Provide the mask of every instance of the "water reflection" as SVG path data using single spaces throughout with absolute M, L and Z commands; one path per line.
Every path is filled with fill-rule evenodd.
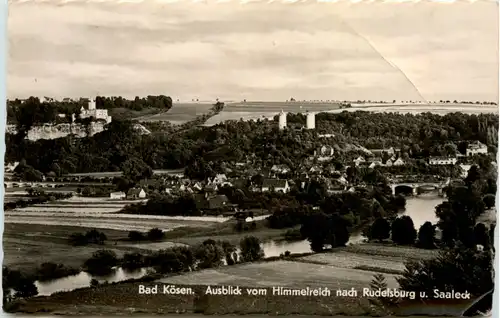
M 90 286 L 90 282 L 93 278 L 98 280 L 101 283 L 105 281 L 111 283 L 131 279 L 135 279 L 140 278 L 146 274 L 146 269 L 137 270 L 132 272 L 117 268 L 112 274 L 105 276 L 93 276 L 87 273 L 82 272 L 77 275 L 62 278 L 48 282 L 35 282 L 41 296 L 51 294 L 60 291 L 67 291 Z M 411 197 L 407 198 L 406 210 L 403 214 L 411 217 L 417 230 L 421 225 L 427 221 L 434 223 L 438 220 L 435 214 L 435 207 L 439 204 L 443 202 L 443 198 L 436 195 L 423 195 L 425 196 Z M 276 257 L 288 251 L 292 253 L 305 253 L 312 252 L 310 248 L 310 243 L 306 240 L 292 242 L 288 241 L 269 241 L 262 244 L 263 249 L 266 257 Z M 361 243 L 364 239 L 360 232 L 356 232 L 351 234 L 348 244 L 356 244 Z
M 416 197 L 408 197 L 406 203 L 406 209 L 402 215 L 407 215 L 411 217 L 417 230 L 426 222 L 429 221 L 435 224 L 438 220 L 435 214 L 435 207 L 443 202 L 443 198 L 435 194 L 428 194 Z M 312 252 L 310 248 L 310 243 L 306 240 L 293 242 L 285 241 L 272 241 L 261 244 L 266 257 L 273 257 L 278 256 L 288 251 L 292 253 L 305 253 Z M 351 233 L 348 245 L 353 244 L 358 244 L 364 241 L 361 231 Z
M 106 282 L 111 283 L 132 279 L 140 278 L 146 274 L 146 269 L 139 269 L 134 271 L 130 271 L 120 268 L 116 268 L 113 272 L 105 276 L 93 276 L 83 271 L 76 275 L 61 278 L 50 281 L 42 282 L 36 281 L 35 284 L 38 289 L 38 296 L 47 296 L 60 291 L 69 291 L 80 288 L 89 287 L 92 279 L 96 279 L 100 283 Z

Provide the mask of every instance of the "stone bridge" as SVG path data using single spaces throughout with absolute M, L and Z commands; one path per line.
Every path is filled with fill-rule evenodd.
M 408 193 L 411 188 L 411 194 L 415 195 L 419 194 L 419 190 L 426 191 L 438 191 L 439 195 L 443 193 L 443 189 L 449 185 L 452 180 L 448 179 L 443 182 L 419 182 L 411 183 L 413 182 L 394 183 L 389 186 L 391 186 L 392 194 L 395 195 L 397 188 L 406 188 Z

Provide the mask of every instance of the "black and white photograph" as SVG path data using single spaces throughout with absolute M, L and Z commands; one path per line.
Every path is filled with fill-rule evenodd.
M 92 0 L 12 0 L 8 2 L 6 61 L 6 105 L 3 203 L 4 209 L 2 283 L 4 312 L 16 315 L 117 316 L 131 315 L 236 316 L 404 316 L 493 317 L 494 294 L 499 110 L 499 13 L 497 1 L 368 1 Z

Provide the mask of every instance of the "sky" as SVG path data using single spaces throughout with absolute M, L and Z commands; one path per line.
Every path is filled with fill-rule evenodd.
M 9 5 L 8 34 L 7 88 L 8 98 L 24 98 L 29 96 L 76 97 L 101 95 L 129 97 L 164 94 L 181 101 L 202 100 L 236 100 L 283 101 L 292 97 L 298 100 L 411 100 L 429 101 L 443 99 L 498 101 L 498 9 L 496 3 L 485 0 L 476 2 L 434 3 L 428 1 L 416 3 L 349 2 L 325 3 L 309 1 L 299 3 L 215 1 L 171 3 L 149 0 L 140 3 L 134 0 L 74 0 L 63 2 L 59 0 L 11 0 Z

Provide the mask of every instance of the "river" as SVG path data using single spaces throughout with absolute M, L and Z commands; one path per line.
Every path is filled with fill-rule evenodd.
M 101 282 L 107 281 L 108 283 L 117 282 L 130 279 L 136 279 L 146 275 L 146 269 L 131 272 L 118 268 L 111 274 L 107 276 L 92 276 L 88 273 L 82 272 L 76 275 L 62 278 L 46 282 L 35 282 L 39 292 L 39 296 L 45 296 L 60 291 L 67 291 L 90 286 L 91 279 L 94 278 Z M 402 215 L 407 215 L 411 217 L 417 230 L 423 224 L 427 221 L 436 223 L 437 219 L 435 215 L 435 207 L 443 201 L 444 198 L 431 194 L 414 197 L 407 198 L 406 209 Z M 311 252 L 309 241 L 302 241 L 291 242 L 283 241 L 271 241 L 263 243 L 262 246 L 266 257 L 270 257 L 277 256 L 288 251 L 292 253 L 304 253 Z M 360 233 L 353 233 L 348 244 L 356 244 L 361 243 L 364 239 Z

